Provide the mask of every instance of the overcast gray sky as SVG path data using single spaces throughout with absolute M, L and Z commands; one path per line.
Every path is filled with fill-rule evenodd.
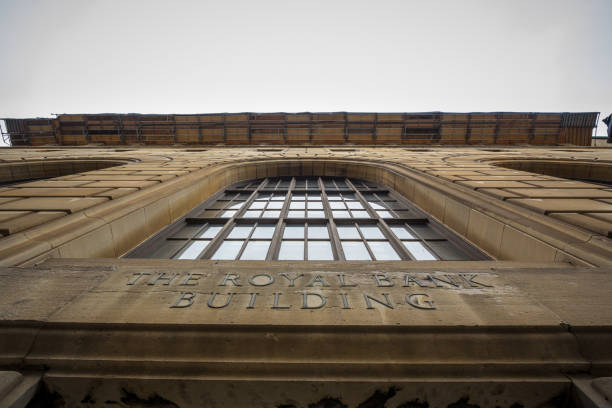
M 553 0 L 354 1 L 167 1 L 0 0 L 0 117 L 29 117 L 63 113 L 137 112 L 144 113 L 173 113 L 265 111 L 598 111 L 607 116 L 612 110 L 612 0 Z

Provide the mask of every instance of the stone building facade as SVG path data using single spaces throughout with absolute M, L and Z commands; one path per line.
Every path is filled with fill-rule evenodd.
M 612 150 L 587 146 L 597 115 L 520 113 L 464 114 L 341 114 L 133 115 L 64 115 L 49 119 L 11 119 L 6 125 L 14 146 L 0 151 L 0 276 L 0 401 L 9 406 L 305 407 L 610 407 L 612 367 Z M 225 242 L 238 242 L 232 260 L 221 254 Z M 286 235 L 297 225 L 305 227 L 297 238 Z M 255 236 L 261 225 L 269 227 L 270 235 Z M 239 227 L 250 231 L 240 238 L 231 237 Z M 356 238 L 345 238 L 351 228 L 360 233 Z M 303 248 L 294 259 L 291 248 Z M 277 209 L 271 204 L 280 193 Z

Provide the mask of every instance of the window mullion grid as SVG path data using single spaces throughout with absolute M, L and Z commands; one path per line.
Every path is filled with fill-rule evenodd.
M 200 259 L 210 259 L 214 254 L 225 239 L 228 234 L 234 227 L 239 216 L 243 214 L 256 198 L 258 193 L 267 180 L 266 178 L 264 181 L 260 182 L 258 186 L 252 191 L 250 197 L 246 200 L 242 209 L 240 210 L 230 218 L 226 220 L 224 226 L 211 241 L 205 251 L 201 254 Z M 241 248 L 240 255 L 242 252 L 243 248 Z M 221 222 L 224 219 L 219 218 Z M 248 193 L 248 190 L 244 191 Z
M 388 240 L 390 244 L 393 248 L 398 254 L 402 260 L 413 260 L 410 253 L 405 247 L 399 238 L 393 232 L 383 218 L 378 220 L 378 225 L 381 230 Z M 405 225 L 406 223 L 401 224 L 396 225 Z
M 406 240 L 409 241 L 416 241 L 418 242 L 426 248 L 433 256 L 439 260 L 443 260 L 441 258 L 435 250 L 430 246 L 425 238 L 421 237 L 421 235 L 411 228 L 407 222 L 404 222 L 405 229 L 406 227 L 410 233 L 418 239 L 414 240 Z
M 376 257 L 375 257 L 373 252 L 370 247 L 368 241 L 365 237 L 361 230 L 361 226 L 358 222 L 354 222 L 353 225 L 355 225 L 360 236 L 362 241 L 364 244 L 372 260 L 376 260 Z
M 321 202 L 323 203 L 324 211 L 325 218 L 328 220 L 330 232 L 330 239 L 332 243 L 334 251 L 337 255 L 337 260 L 345 260 L 344 254 L 343 250 L 341 246 L 341 242 L 338 234 L 336 225 L 335 220 L 332 216 L 331 206 L 330 205 L 325 186 L 321 177 L 319 180 L 321 188 Z
M 376 220 L 380 219 L 380 218 L 378 214 L 375 210 L 371 208 L 368 202 L 359 190 L 359 189 L 355 188 L 354 192 L 358 200 L 364 207 L 368 213 L 370 217 L 370 219 L 374 219 Z
M 237 254 L 235 258 L 235 260 L 240 260 L 240 259 L 248 244 L 254 232 L 257 225 L 257 222 L 247 225 L 251 225 L 251 230 L 247 236 L 244 240 L 242 245 L 241 248 Z M 239 225 L 241 224 L 237 224 L 235 225 Z
M 304 238 L 303 242 L 304 248 L 304 260 L 308 260 L 308 222 L 304 222 L 303 224 L 304 232 Z
M 187 250 L 191 246 L 192 242 L 201 240 L 197 239 L 196 240 L 196 236 L 210 223 L 206 222 L 201 225 L 199 229 L 194 233 L 192 237 L 184 239 L 170 237 L 165 241 L 168 242 L 185 241 L 185 243 L 170 255 L 169 259 L 174 259 L 177 255 L 181 254 Z

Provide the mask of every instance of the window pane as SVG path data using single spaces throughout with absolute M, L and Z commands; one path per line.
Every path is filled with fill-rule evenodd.
M 308 211 L 308 218 L 325 218 L 324 212 L 322 211 Z
M 378 226 L 374 225 L 361 225 L 359 226 L 363 235 L 366 239 L 366 240 L 373 239 L 385 239 L 384 235 L 383 235 Z
M 246 211 L 243 215 L 244 218 L 259 218 L 262 212 L 260 211 Z
M 345 256 L 346 260 L 372 260 L 363 242 L 359 241 L 342 241 L 342 246 Z
M 347 202 L 348 209 L 362 209 L 364 208 L 362 204 L 360 202 L 356 201 L 351 201 Z
M 343 239 L 359 239 L 361 238 L 356 227 L 351 225 L 349 226 L 339 226 L 341 225 L 337 226 L 337 230 L 340 238 Z
M 272 198 L 273 201 L 284 201 L 286 196 L 284 195 L 286 194 L 278 195 L 280 194 L 275 194 Z
M 339 194 L 327 194 L 327 196 L 328 200 L 333 201 L 341 200 L 341 198 Z
M 402 241 L 404 245 L 413 256 L 417 260 L 437 260 L 420 242 L 414 241 Z
M 356 198 L 354 194 L 350 193 L 343 193 L 342 196 L 345 200 L 356 200 Z
M 370 218 L 368 213 L 365 211 L 352 211 L 352 214 L 354 218 Z
M 154 253 L 150 255 L 150 258 L 161 259 L 167 259 L 171 258 L 173 254 L 177 251 L 184 245 L 186 241 L 182 240 L 179 241 L 171 240 L 165 242 L 162 247 L 157 249 Z
M 273 210 L 275 211 L 264 211 L 263 217 L 266 218 L 279 218 L 280 216 L 280 211 L 279 211 Z
M 172 234 L 172 238 L 180 238 L 187 239 L 191 238 L 202 228 L 202 224 L 192 224 L 190 225 L 188 224 L 180 230 L 173 235 Z
M 430 241 L 428 243 L 432 249 L 436 252 L 440 259 L 447 260 L 466 260 L 466 255 L 453 244 L 448 241 Z
M 308 200 L 311 201 L 320 201 L 321 199 L 321 195 L 319 194 L 313 193 L 309 193 L 307 197 Z
M 231 204 L 228 208 L 229 209 L 231 209 L 236 210 L 241 208 L 244 203 L 243 201 L 239 202 L 235 202 Z
M 289 211 L 288 214 L 288 218 L 305 218 L 305 211 Z
M 370 206 L 376 210 L 384 210 L 385 208 L 384 206 L 379 203 L 375 202 L 369 202 Z
M 261 225 L 257 226 L 252 236 L 250 236 L 254 239 L 257 239 L 272 238 L 275 230 L 275 225 Z
M 188 246 L 181 254 L 176 257 L 176 259 L 196 259 L 201 252 L 203 251 L 210 241 L 211 240 L 203 240 L 201 241 L 192 241 Z
M 378 215 L 382 218 L 393 218 L 393 216 L 390 212 L 386 211 L 382 211 L 380 210 L 376 212 L 378 213 Z
M 282 241 L 279 254 L 279 260 L 304 260 L 304 241 Z
M 283 234 L 283 238 L 287 239 L 288 238 L 296 238 L 303 239 L 304 237 L 304 225 L 302 224 L 286 224 L 285 229 Z
M 228 210 L 223 212 L 220 217 L 223 218 L 230 218 L 235 215 L 237 211 L 235 210 Z
M 347 211 L 332 211 L 333 217 L 336 218 L 350 218 L 349 212 Z
M 256 199 L 257 200 L 268 200 L 271 196 L 271 194 L 267 193 L 260 193 Z
M 257 209 L 262 209 L 265 207 L 266 203 L 267 202 L 259 201 L 254 201 L 249 207 L 250 210 Z
M 334 259 L 330 241 L 308 241 L 308 260 L 332 260 Z
M 309 225 L 308 228 L 308 238 L 311 239 L 328 239 L 329 235 L 327 227 L 322 225 Z
M 292 194 L 292 200 L 299 201 L 304 201 L 305 199 L 305 195 L 303 194 L 299 194 L 299 193 L 297 194 Z
M 391 226 L 390 228 L 397 237 L 401 239 L 417 239 L 403 226 Z
M 305 202 L 301 201 L 302 202 L 298 201 L 299 202 L 292 201 L 290 204 L 290 209 L 293 210 L 305 209 Z
M 308 205 L 308 209 L 315 210 L 321 210 L 323 209 L 323 205 L 322 202 L 309 202 Z
M 240 225 L 236 225 L 228 236 L 228 238 L 232 239 L 237 238 L 247 238 L 251 231 L 253 227 L 253 224 L 242 224 Z
M 198 235 L 198 238 L 214 238 L 217 234 L 223 227 L 223 225 L 217 224 L 210 224 L 204 231 Z
M 436 232 L 426 224 L 409 224 L 410 228 L 421 238 L 424 239 L 441 239 L 444 237 L 442 237 Z
M 271 203 L 270 201 L 267 207 L 268 210 L 272 210 L 276 209 L 278 210 L 282 209 L 282 208 L 284 204 L 282 201 L 272 201 Z
M 235 259 L 241 248 L 244 241 L 240 240 L 241 241 L 226 241 L 222 242 L 220 246 L 215 253 L 210 259 L 217 260 L 231 260 Z
M 330 202 L 330 207 L 333 209 L 345 210 L 346 208 L 346 207 L 343 202 L 339 201 L 340 202 Z
M 388 241 L 373 241 L 368 243 L 374 255 L 377 260 L 399 260 L 401 259 L 393 248 Z
M 271 241 L 251 241 L 247 243 L 247 244 L 245 249 L 242 254 L 240 258 L 242 260 L 265 260 L 268 250 Z

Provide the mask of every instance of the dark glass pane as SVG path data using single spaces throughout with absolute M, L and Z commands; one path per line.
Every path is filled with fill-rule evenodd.
M 409 224 L 409 226 L 420 238 L 425 239 L 442 239 L 443 237 L 435 231 L 427 224 Z
M 182 229 L 178 231 L 173 235 L 170 237 L 175 238 L 179 238 L 188 239 L 194 237 L 197 232 L 202 228 L 202 224 L 186 224 Z
M 463 260 L 467 259 L 466 255 L 462 251 L 449 241 L 429 241 L 428 244 L 436 253 L 442 260 Z
M 173 254 L 177 252 L 187 241 L 182 240 L 178 241 L 173 240 L 169 241 L 167 240 L 163 245 L 150 255 L 150 258 L 161 259 L 167 259 L 171 258 Z

